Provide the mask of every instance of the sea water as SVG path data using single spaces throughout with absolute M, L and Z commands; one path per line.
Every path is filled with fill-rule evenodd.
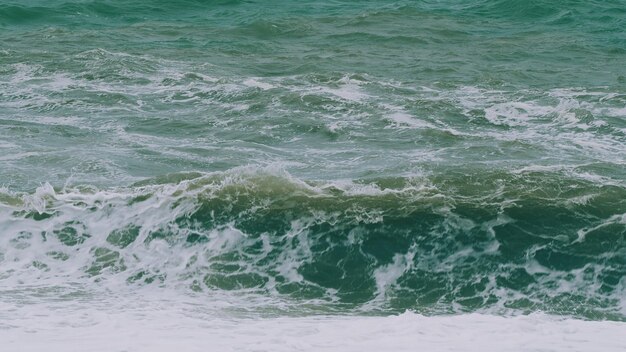
M 0 2 L 0 344 L 8 351 L 60 351 L 257 350 L 460 350 L 618 350 L 626 348 L 626 43 L 626 1 L 498 0 L 460 1 L 274 1 L 4 0 Z

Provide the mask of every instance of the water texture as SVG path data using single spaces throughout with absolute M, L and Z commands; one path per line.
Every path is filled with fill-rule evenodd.
M 124 292 L 140 290 L 231 302 L 231 312 L 304 316 L 311 314 L 389 315 L 410 311 L 426 315 L 486 313 L 508 316 L 541 312 L 580 319 L 626 321 L 626 1 L 499 1 L 137 1 L 1 1 L 0 6 L 0 296 L 17 307 L 34 302 L 66 302 L 68 306 L 102 295 L 124 297 Z

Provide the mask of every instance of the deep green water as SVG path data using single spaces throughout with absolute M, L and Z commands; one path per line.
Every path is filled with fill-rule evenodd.
M 408 309 L 431 315 L 474 311 L 504 314 L 543 312 L 592 319 L 626 320 L 626 1 L 180 1 L 2 1 L 0 6 L 0 288 L 13 290 L 29 284 L 44 287 L 84 286 L 175 288 L 182 294 L 239 294 L 295 313 L 323 309 L 342 313 L 401 312 Z

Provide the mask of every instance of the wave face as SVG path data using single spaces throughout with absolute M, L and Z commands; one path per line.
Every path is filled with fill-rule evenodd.
M 626 187 L 599 185 L 544 173 L 443 176 L 410 179 L 394 178 L 345 183 L 307 183 L 276 171 L 243 169 L 208 175 L 172 175 L 141 186 L 117 190 L 69 189 L 58 192 L 46 185 L 33 194 L 4 196 L 2 256 L 7 281 L 72 282 L 95 282 L 112 284 L 169 286 L 188 291 L 226 290 L 243 294 L 269 296 L 294 304 L 315 303 L 328 309 L 401 312 L 408 309 L 429 314 L 475 311 L 520 312 L 542 311 L 596 319 L 624 319 L 623 306 L 626 287 Z
M 283 313 L 391 314 L 409 310 L 428 315 L 475 312 L 505 315 L 539 312 L 596 320 L 626 320 L 626 38 L 624 1 L 298 1 L 140 1 L 27 0 L 0 3 L 0 207 L 0 294 L 18 305 L 33 300 L 78 302 L 99 292 L 105 297 L 131 291 L 233 299 L 233 306 Z

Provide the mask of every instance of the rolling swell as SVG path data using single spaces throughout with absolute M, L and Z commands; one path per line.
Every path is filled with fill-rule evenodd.
M 282 171 L 245 168 L 210 174 L 174 174 L 145 181 L 128 188 L 100 190 L 90 187 L 55 190 L 47 184 L 30 194 L 0 193 L 0 212 L 3 235 L 0 250 L 5 282 L 35 279 L 43 283 L 63 277 L 68 282 L 114 285 L 158 285 L 203 294 L 226 291 L 248 295 L 277 296 L 292 303 L 315 302 L 330 307 L 352 307 L 364 312 L 400 312 L 408 309 L 427 314 L 475 311 L 520 312 L 540 311 L 594 319 L 624 320 L 624 293 L 626 289 L 626 188 L 618 184 L 600 184 L 551 172 L 530 171 L 520 174 L 501 172 L 463 173 L 409 178 L 405 177 L 329 182 L 301 181 Z

